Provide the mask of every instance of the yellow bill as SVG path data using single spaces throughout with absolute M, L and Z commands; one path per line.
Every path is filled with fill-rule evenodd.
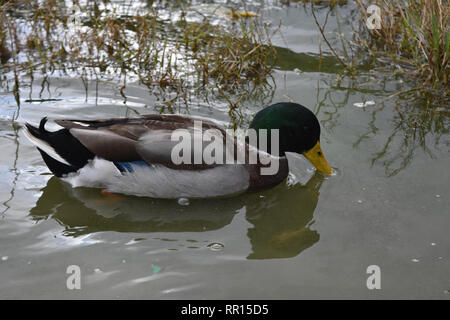
M 332 170 L 332 169 L 326 160 L 321 149 L 319 141 L 318 141 L 316 145 L 311 149 L 308 151 L 303 153 L 303 154 L 314 166 L 320 173 L 327 175 L 331 175 L 333 171 Z

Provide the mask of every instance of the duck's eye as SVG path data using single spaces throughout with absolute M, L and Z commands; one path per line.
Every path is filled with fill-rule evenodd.
M 319 151 L 318 154 L 320 156 L 322 156 L 322 152 Z

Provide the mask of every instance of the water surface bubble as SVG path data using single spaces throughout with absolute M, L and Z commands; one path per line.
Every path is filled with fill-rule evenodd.
M 184 206 L 188 206 L 189 204 L 189 199 L 187 198 L 181 197 L 183 198 L 179 198 L 178 200 L 178 204 Z
M 7 261 L 9 257 L 7 256 L 2 256 L 1 260 L 3 261 Z
M 224 247 L 224 245 L 220 243 L 212 243 L 207 246 L 213 251 L 219 251 L 223 249 Z
M 339 176 L 343 174 L 341 173 L 340 169 L 336 168 L 337 167 L 332 167 L 332 172 L 330 176 L 332 177 L 336 176 L 340 175 Z

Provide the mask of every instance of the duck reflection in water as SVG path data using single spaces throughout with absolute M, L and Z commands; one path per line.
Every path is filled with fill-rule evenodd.
M 304 186 L 298 184 L 291 186 L 282 184 L 272 189 L 261 192 L 246 194 L 237 197 L 220 199 L 193 200 L 186 206 L 179 205 L 176 201 L 144 198 L 114 194 L 104 194 L 99 189 L 87 188 L 74 188 L 54 177 L 49 180 L 34 208 L 31 209 L 30 214 L 34 220 L 38 221 L 50 218 L 54 219 L 64 226 L 63 235 L 74 237 L 97 232 L 108 231 L 142 233 L 169 232 L 200 232 L 218 230 L 230 224 L 237 212 L 245 212 L 247 221 L 253 225 L 247 233 L 253 250 L 246 259 L 266 259 L 294 257 L 317 242 L 320 237 L 317 231 L 311 229 L 314 213 L 319 197 L 319 190 L 324 179 L 322 175 L 316 173 Z

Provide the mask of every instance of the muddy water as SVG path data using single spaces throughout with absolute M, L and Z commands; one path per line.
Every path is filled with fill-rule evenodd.
M 307 106 L 317 114 L 322 126 L 321 143 L 328 161 L 338 171 L 335 176 L 326 179 L 316 173 L 305 185 L 288 181 L 270 190 L 221 200 L 191 200 L 188 205 L 181 205 L 176 201 L 124 196 L 104 196 L 96 189 L 72 188 L 51 175 L 37 151 L 19 131 L 25 122 L 37 123 L 41 117 L 86 119 L 126 116 L 156 112 L 157 99 L 137 83 L 127 85 L 125 103 L 114 82 L 89 83 L 87 95 L 84 85 L 76 78 L 51 78 L 40 97 L 42 79 L 35 79 L 33 92 L 28 87 L 20 90 L 20 108 L 13 94 L 5 89 L 0 93 L 0 284 L 0 298 L 210 298 L 214 299 L 239 298 L 291 299 L 306 298 L 429 298 L 448 299 L 450 262 L 449 211 L 449 153 L 448 114 L 438 113 L 414 129 L 410 122 L 420 118 L 423 110 L 409 102 L 394 103 L 386 97 L 405 87 L 400 80 L 379 81 L 373 74 L 362 74 L 353 80 L 336 81 L 338 69 L 332 59 L 326 60 L 320 72 L 316 67 L 318 36 L 314 22 L 302 6 L 265 7 L 266 18 L 276 23 L 283 18 L 283 36 L 275 39 L 282 59 L 273 75 L 276 85 L 272 101 L 295 101 Z M 199 102 L 179 112 L 206 116 L 230 124 L 224 102 L 209 105 Z M 68 265 L 79 265 L 81 272 L 81 290 L 68 290 L 66 285 Z M 368 265 L 379 265 L 381 272 L 381 290 L 367 290 Z M 263 107 L 257 100 L 247 102 L 242 107 L 249 116 Z M 375 101 L 361 109 L 357 103 Z

